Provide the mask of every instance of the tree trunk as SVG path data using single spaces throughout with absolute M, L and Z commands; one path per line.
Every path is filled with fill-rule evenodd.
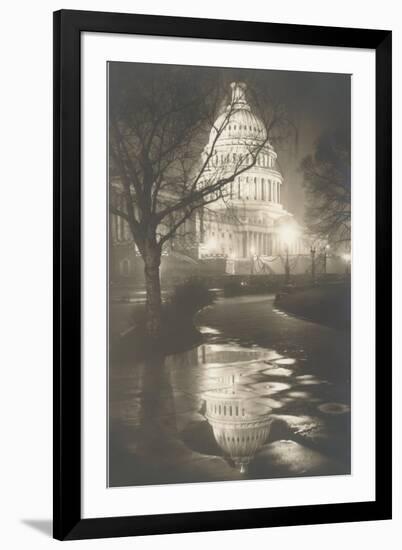
M 144 271 L 145 273 L 146 297 L 146 326 L 148 335 L 153 339 L 160 337 L 161 325 L 161 314 L 162 310 L 161 301 L 160 273 L 159 272 L 161 257 L 160 249 L 156 243 L 151 242 L 146 244 L 143 258 L 145 265 Z

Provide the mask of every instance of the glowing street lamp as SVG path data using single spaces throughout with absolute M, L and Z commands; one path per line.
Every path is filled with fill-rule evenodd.
M 342 258 L 345 263 L 345 274 L 349 274 L 350 272 L 351 258 L 351 254 L 349 253 L 344 253 L 343 255 L 342 253 Z
M 208 253 L 210 254 L 216 251 L 217 243 L 216 239 L 212 237 L 210 238 L 209 238 L 205 244 L 205 248 Z
M 326 274 L 327 270 L 327 256 L 329 249 L 330 251 L 330 246 L 331 245 L 327 244 L 323 247 L 323 273 Z

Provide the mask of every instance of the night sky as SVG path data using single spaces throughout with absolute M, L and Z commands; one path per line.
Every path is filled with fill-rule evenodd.
M 230 69 L 221 69 L 231 79 L 241 80 L 245 82 L 258 82 L 258 86 L 265 86 L 275 101 L 279 101 L 285 105 L 297 129 L 297 139 L 292 139 L 281 149 L 277 151 L 279 164 L 284 180 L 282 191 L 282 200 L 285 208 L 295 215 L 302 223 L 304 211 L 304 194 L 302 186 L 302 175 L 299 170 L 300 162 L 306 155 L 314 153 L 315 143 L 322 134 L 337 132 L 350 135 L 351 81 L 350 75 L 344 74 L 318 73 L 309 72 Z
M 286 106 L 290 118 L 297 129 L 297 139 L 291 138 L 282 149 L 277 150 L 279 164 L 284 180 L 282 191 L 282 200 L 284 207 L 296 216 L 303 223 L 304 203 L 304 194 L 302 186 L 302 175 L 299 170 L 300 162 L 306 155 L 314 153 L 315 142 L 323 134 L 335 132 L 350 135 L 350 121 L 351 79 L 350 75 L 340 74 L 289 71 L 279 71 L 208 67 L 193 67 L 195 80 L 197 74 L 202 73 L 212 79 L 219 79 L 228 96 L 222 99 L 222 106 L 226 105 L 230 99 L 230 81 L 242 81 L 255 90 L 267 90 L 270 97 Z M 111 62 L 110 67 L 109 89 L 111 103 L 115 91 L 121 90 L 122 82 L 140 80 L 151 71 L 155 73 L 156 78 L 165 71 L 178 66 Z M 257 109 L 253 109 L 253 104 L 249 94 L 248 99 L 254 112 L 258 114 Z
M 349 75 L 336 74 L 278 71 L 264 71 L 267 85 L 271 87 L 273 95 L 278 95 L 287 106 L 298 130 L 298 141 L 291 140 L 285 149 L 278 151 L 278 159 L 284 179 L 283 192 L 283 198 L 284 206 L 302 221 L 304 204 L 304 193 L 301 185 L 302 175 L 299 171 L 300 162 L 305 156 L 314 152 L 315 142 L 322 134 L 336 132 L 346 133 L 350 136 L 350 106 L 351 80 Z

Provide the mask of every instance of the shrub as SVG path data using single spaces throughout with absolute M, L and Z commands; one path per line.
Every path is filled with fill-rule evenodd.
M 185 315 L 192 315 L 201 308 L 211 304 L 214 300 L 213 294 L 209 289 L 205 282 L 200 279 L 192 278 L 174 288 L 170 298 L 170 305 L 177 313 Z

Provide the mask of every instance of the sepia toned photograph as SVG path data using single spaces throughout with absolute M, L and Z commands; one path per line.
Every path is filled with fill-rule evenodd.
M 351 474 L 351 81 L 349 74 L 108 62 L 108 266 L 108 487 L 113 487 L 343 475 Z

